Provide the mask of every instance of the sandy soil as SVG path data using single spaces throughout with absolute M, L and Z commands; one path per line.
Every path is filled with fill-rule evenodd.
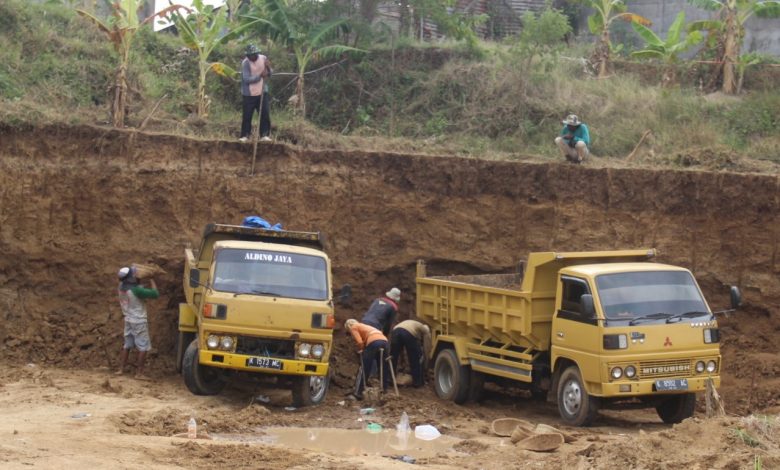
M 259 214 L 292 228 L 326 233 L 336 284 L 351 283 L 356 297 L 352 306 L 338 311 L 338 321 L 360 315 L 372 297 L 397 284 L 404 292 L 400 317 L 412 315 L 415 260 L 425 258 L 431 275 L 509 272 L 530 251 L 658 247 L 661 261 L 692 268 L 714 310 L 727 305 L 727 285 L 736 283 L 744 290 L 745 308 L 720 320 L 724 369 L 721 391 L 730 417 L 713 423 L 694 419 L 675 427 L 663 426 L 653 412 L 605 413 L 600 422 L 554 454 L 535 454 L 513 448 L 487 432 L 491 419 L 513 415 L 558 426 L 556 409 L 495 390 L 484 404 L 460 407 L 439 401 L 429 389 L 380 406 L 375 419 L 391 427 L 405 409 L 415 423 L 431 423 L 460 441 L 453 451 L 419 461 L 430 466 L 475 468 L 524 465 L 529 468 L 611 468 L 616 463 L 628 468 L 747 468 L 759 454 L 766 468 L 778 468 L 776 448 L 760 442 L 753 448 L 735 433 L 751 411 L 775 416 L 780 410 L 780 317 L 780 183 L 776 175 L 634 170 L 331 151 L 304 151 L 279 145 L 263 146 L 254 176 L 247 175 L 252 151 L 238 144 L 81 127 L 36 129 L 0 129 L 0 334 L 1 389 L 0 460 L 4 466 L 174 467 L 187 466 L 338 468 L 407 465 L 384 457 L 355 458 L 338 451 L 327 455 L 239 440 L 192 442 L 175 438 L 193 413 L 214 433 L 261 434 L 266 426 L 332 426 L 359 430 L 356 404 L 339 405 L 356 371 L 345 337 L 338 335 L 334 388 L 325 406 L 288 413 L 289 393 L 276 391 L 269 406 L 249 404 L 256 391 L 239 386 L 218 397 L 201 398 L 190 395 L 172 371 L 184 246 L 195 244 L 206 222 L 239 222 L 245 214 Z M 107 369 L 120 346 L 121 318 L 114 296 L 116 268 L 132 262 L 155 263 L 167 271 L 157 279 L 163 296 L 150 304 L 154 348 L 149 363 L 152 385 L 110 376 Z M 70 418 L 77 413 L 91 413 L 87 418 Z
M 707 420 L 697 416 L 675 426 L 663 425 L 651 412 L 605 412 L 592 428 L 567 428 L 559 423 L 553 404 L 540 404 L 491 388 L 484 403 L 467 407 L 451 406 L 436 399 L 431 390 L 414 391 L 402 388 L 402 398 L 388 397 L 370 417 L 359 414 L 360 404 L 344 400 L 338 393 L 331 393 L 324 405 L 315 408 L 288 410 L 289 393 L 281 389 L 245 387 L 240 384 L 215 397 L 197 397 L 189 393 L 177 376 L 159 376 L 152 382 L 140 382 L 127 376 L 116 377 L 107 369 L 68 370 L 31 365 L 4 367 L 0 380 L 0 464 L 5 468 L 180 468 L 339 468 L 408 468 L 408 464 L 393 459 L 405 454 L 399 451 L 368 452 L 347 443 L 313 453 L 304 433 L 299 444 L 282 446 L 262 441 L 278 426 L 354 429 L 356 433 L 365 433 L 359 420 L 364 418 L 393 429 L 403 411 L 408 413 L 411 425 L 434 424 L 451 444 L 415 462 L 428 468 L 638 468 L 655 469 L 678 468 L 702 469 L 751 467 L 758 456 L 767 470 L 780 466 L 780 420 L 776 415 L 764 419 L 731 417 Z M 552 453 L 537 453 L 516 448 L 508 439 L 491 435 L 490 422 L 498 417 L 515 417 L 559 427 L 576 438 Z M 185 432 L 188 419 L 195 416 L 201 430 L 216 438 L 191 440 L 175 436 Z M 271 400 L 264 405 L 252 399 L 262 393 Z

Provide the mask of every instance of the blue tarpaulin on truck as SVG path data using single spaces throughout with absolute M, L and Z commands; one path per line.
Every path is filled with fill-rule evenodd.
M 272 230 L 281 231 L 282 227 L 281 223 L 277 223 L 272 225 L 266 220 L 259 216 L 248 216 L 243 219 L 242 226 L 251 227 L 262 228 Z

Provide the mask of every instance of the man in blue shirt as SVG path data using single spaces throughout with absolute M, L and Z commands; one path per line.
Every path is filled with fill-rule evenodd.
M 582 123 L 576 115 L 570 114 L 562 122 L 564 126 L 560 133 L 560 136 L 555 139 L 556 144 L 565 158 L 569 161 L 575 163 L 582 163 L 589 154 L 590 137 L 588 128 L 586 124 Z

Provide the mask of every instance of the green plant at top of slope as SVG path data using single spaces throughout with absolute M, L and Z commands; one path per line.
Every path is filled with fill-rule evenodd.
M 488 20 L 488 14 L 473 14 L 459 11 L 455 8 L 458 2 L 454 0 L 411 0 L 407 3 L 421 19 L 430 19 L 437 27 L 438 32 L 457 41 L 463 41 L 470 49 L 479 49 L 479 43 L 476 28 Z M 422 42 L 424 31 L 420 31 L 420 38 Z
M 127 79 L 127 72 L 133 39 L 140 27 L 149 23 L 159 16 L 163 16 L 179 8 L 184 8 L 179 5 L 172 5 L 139 22 L 137 11 L 144 5 L 143 0 L 119 0 L 111 3 L 111 14 L 105 21 L 84 10 L 76 10 L 78 14 L 84 17 L 94 24 L 100 31 L 104 33 L 113 46 L 119 57 L 119 63 L 116 72 L 114 86 L 114 95 L 111 107 L 112 124 L 116 127 L 120 127 L 124 125 L 126 111 L 128 86 Z
M 272 41 L 285 46 L 292 50 L 296 58 L 297 66 L 297 75 L 296 90 L 297 104 L 302 116 L 306 115 L 304 85 L 307 68 L 312 61 L 337 57 L 345 54 L 362 53 L 367 51 L 337 43 L 339 39 L 338 32 L 345 33 L 349 31 L 349 23 L 347 19 L 319 22 L 321 5 L 317 0 L 255 0 L 254 9 L 246 18 L 252 21 L 259 21 L 259 33 L 268 35 Z M 261 21 L 259 17 L 266 18 Z
M 667 66 L 667 70 L 662 79 L 662 83 L 666 85 L 676 84 L 676 66 L 680 54 L 702 41 L 702 34 L 698 31 L 691 31 L 682 39 L 681 35 L 685 21 L 685 12 L 681 10 L 667 32 L 666 39 L 662 39 L 646 26 L 635 23 L 632 26 L 637 33 L 645 42 L 645 49 L 633 52 L 632 57 L 643 59 L 661 59 Z
M 599 78 L 607 75 L 608 68 L 612 46 L 610 39 L 610 28 L 614 22 L 618 20 L 641 24 L 647 26 L 651 24 L 650 20 L 637 14 L 628 12 L 627 7 L 623 0 L 586 0 L 586 4 L 595 10 L 588 18 L 588 25 L 591 33 L 599 37 L 593 54 L 592 61 L 597 64 Z
M 572 31 L 567 17 L 561 11 L 551 8 L 548 3 L 547 8 L 537 15 L 533 12 L 529 11 L 524 14 L 521 19 L 523 27 L 519 35 L 519 42 L 513 47 L 523 59 L 522 70 L 531 70 L 534 58 L 539 56 L 542 60 L 535 65 L 546 71 L 554 64 L 559 54 L 565 46 L 564 37 Z
M 737 78 L 739 59 L 745 34 L 745 22 L 754 15 L 766 18 L 780 18 L 780 1 L 776 0 L 689 0 L 690 3 L 703 9 L 718 12 L 718 19 L 693 22 L 688 29 L 695 31 L 707 31 L 710 35 L 715 34 L 721 37 L 720 41 L 723 45 L 722 57 L 716 59 L 722 61 L 723 71 L 723 77 L 722 92 L 729 94 L 738 93 Z
M 204 118 L 208 115 L 209 100 L 206 94 L 206 78 L 209 71 L 234 79 L 238 76 L 238 72 L 221 62 L 210 62 L 209 58 L 216 47 L 239 36 L 250 27 L 268 21 L 258 18 L 237 26 L 232 26 L 228 21 L 226 8 L 215 9 L 210 5 L 205 5 L 202 0 L 194 0 L 192 3 L 193 9 L 188 11 L 186 15 L 177 10 L 168 14 L 169 19 L 176 25 L 181 39 L 185 46 L 196 52 L 198 56 L 198 68 L 199 72 L 197 96 L 197 116 Z

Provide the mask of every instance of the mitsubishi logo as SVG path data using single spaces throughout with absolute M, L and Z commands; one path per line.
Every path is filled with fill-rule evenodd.
M 672 340 L 671 342 L 670 337 L 666 337 L 664 344 L 664 347 L 667 347 L 672 346 Z

